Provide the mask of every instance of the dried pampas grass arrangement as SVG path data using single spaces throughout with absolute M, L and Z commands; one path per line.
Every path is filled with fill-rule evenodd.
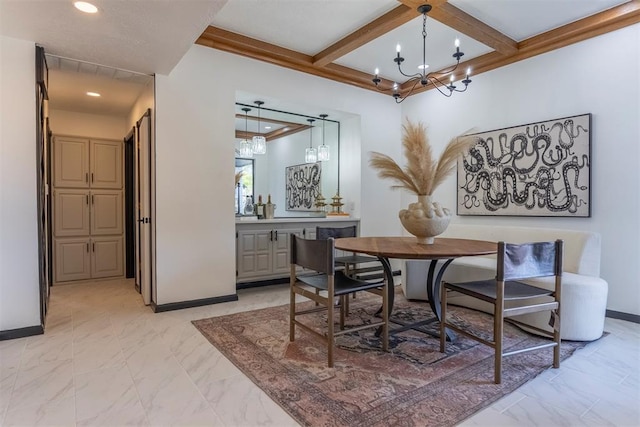
M 244 173 L 243 171 L 240 171 L 235 174 L 235 186 L 237 186 Z
M 476 137 L 469 136 L 464 134 L 451 139 L 438 159 L 434 159 L 431 146 L 428 139 L 425 125 L 421 123 L 415 124 L 408 120 L 403 126 L 403 136 L 402 140 L 407 166 L 403 169 L 389 156 L 376 152 L 372 152 L 369 163 L 371 167 L 378 170 L 378 177 L 386 179 L 390 179 L 398 183 L 391 188 L 403 188 L 417 195 L 432 195 L 433 192 L 455 169 L 458 156 L 471 147 L 476 141 Z

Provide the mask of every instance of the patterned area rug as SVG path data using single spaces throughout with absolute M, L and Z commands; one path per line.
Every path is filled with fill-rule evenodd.
M 195 325 L 205 337 L 300 424 L 306 426 L 450 426 L 455 425 L 537 376 L 552 365 L 552 349 L 548 348 L 507 357 L 503 361 L 503 384 L 493 384 L 493 357 L 491 348 L 462 337 L 447 345 L 447 354 L 440 353 L 438 339 L 417 331 L 407 331 L 390 335 L 390 352 L 382 352 L 380 340 L 374 336 L 374 329 L 369 329 L 338 337 L 334 368 L 326 367 L 326 350 L 321 341 L 303 330 L 297 328 L 295 342 L 290 343 L 288 337 L 288 305 L 193 321 Z M 396 297 L 393 317 L 419 321 L 432 313 L 427 303 L 407 302 L 401 294 Z M 360 324 L 369 320 L 380 298 L 360 294 L 350 305 L 349 324 Z M 505 349 L 514 349 L 547 340 L 526 333 L 508 323 L 505 327 Z M 473 327 L 492 324 L 492 316 L 463 308 L 450 307 L 449 312 L 457 322 Z M 562 342 L 562 359 L 566 358 L 586 343 Z M 319 324 L 326 321 L 326 314 L 319 313 L 306 316 Z M 426 327 L 436 331 L 436 323 Z

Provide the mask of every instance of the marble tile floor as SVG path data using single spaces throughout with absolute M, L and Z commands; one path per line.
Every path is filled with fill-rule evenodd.
M 52 288 L 51 303 L 45 335 L 0 342 L 0 425 L 5 426 L 33 426 L 37 425 L 76 426 L 172 425 L 183 426 L 294 426 L 298 424 L 236 368 L 191 325 L 191 320 L 288 303 L 287 284 L 238 291 L 240 301 L 156 314 L 143 305 L 130 280 L 113 280 L 58 286 Z M 610 335 L 578 351 L 557 370 L 550 370 L 461 424 L 469 426 L 640 426 L 640 325 L 607 318 L 606 329 Z

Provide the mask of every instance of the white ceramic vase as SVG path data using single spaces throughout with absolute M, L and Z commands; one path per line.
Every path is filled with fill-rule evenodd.
M 417 238 L 419 244 L 433 244 L 434 237 L 444 232 L 449 224 L 451 217 L 450 209 L 442 208 L 438 202 L 432 202 L 431 196 L 423 195 L 418 195 L 418 202 L 409 204 L 408 209 L 404 209 L 399 212 L 399 217 L 403 226 L 406 230 Z

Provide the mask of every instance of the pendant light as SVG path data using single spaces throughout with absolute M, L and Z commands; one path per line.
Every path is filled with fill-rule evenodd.
M 317 152 L 317 159 L 320 161 L 328 161 L 330 158 L 330 154 L 329 147 L 325 143 L 325 120 L 328 115 L 326 114 L 321 114 L 320 116 L 322 119 L 322 145 L 318 147 Z
M 266 154 L 266 138 L 261 134 L 260 115 L 260 111 L 261 105 L 265 103 L 261 101 L 254 101 L 254 103 L 258 105 L 258 130 L 257 135 L 252 137 L 252 148 L 254 154 Z
M 246 107 L 241 110 L 245 112 L 245 137 L 240 144 L 240 157 L 249 158 L 253 157 L 252 143 L 247 139 L 246 139 L 248 131 L 247 132 L 248 112 L 252 110 Z
M 317 160 L 317 156 L 316 149 L 313 148 L 312 143 L 313 123 L 316 119 L 307 119 L 310 125 L 310 146 L 305 151 L 305 162 L 308 163 L 315 163 Z

